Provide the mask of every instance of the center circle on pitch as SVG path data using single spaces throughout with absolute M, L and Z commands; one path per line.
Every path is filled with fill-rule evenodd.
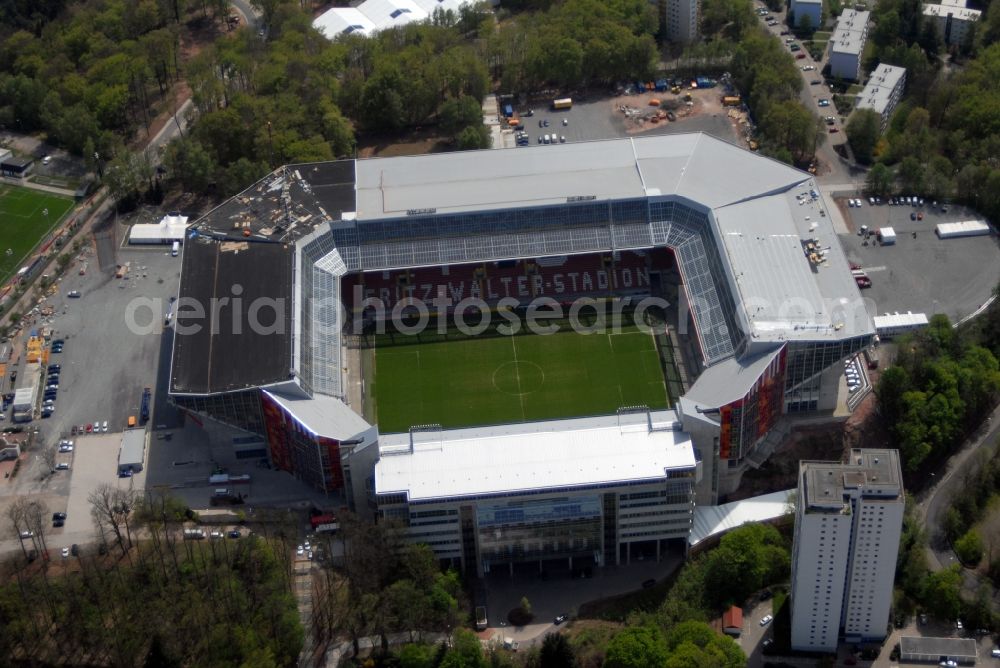
M 500 365 L 493 373 L 492 381 L 495 388 L 502 393 L 518 396 L 532 393 L 540 389 L 544 381 L 544 372 L 538 364 L 528 361 L 511 361 Z

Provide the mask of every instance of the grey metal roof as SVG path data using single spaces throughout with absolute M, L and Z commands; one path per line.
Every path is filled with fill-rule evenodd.
M 932 657 L 935 662 L 942 656 L 958 659 L 960 658 L 973 659 L 977 658 L 977 648 L 976 641 L 970 638 L 924 637 L 902 636 L 900 640 L 900 650 L 905 660 L 911 660 L 909 656 Z
M 709 208 L 780 190 L 802 179 L 801 172 L 779 162 L 763 158 L 724 141 L 701 133 L 604 140 L 503 150 L 466 152 L 358 160 L 356 170 L 358 222 L 433 212 L 437 214 L 545 206 L 566 203 L 568 199 L 582 197 L 604 200 L 625 199 L 661 195 L 678 195 Z
M 745 396 L 767 367 L 781 351 L 782 345 L 776 345 L 771 349 L 759 354 L 738 359 L 731 357 L 704 370 L 685 394 L 685 398 L 701 408 L 716 408 L 732 402 Z
M 119 467 L 131 466 L 142 466 L 144 461 L 144 452 L 146 440 L 146 429 L 128 429 L 122 434 L 119 458 Z
M 317 435 L 338 440 L 350 439 L 370 429 L 371 425 L 344 403 L 338 399 L 320 394 L 310 398 L 276 390 L 264 390 L 264 392 L 289 413 L 294 416 L 307 430 Z

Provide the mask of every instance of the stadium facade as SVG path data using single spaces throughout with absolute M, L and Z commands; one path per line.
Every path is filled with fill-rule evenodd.
M 486 571 L 500 562 L 532 561 L 541 553 L 619 563 L 641 536 L 629 534 L 626 509 L 632 492 L 658 497 L 655 513 L 684 510 L 687 525 L 655 525 L 646 539 L 657 546 L 690 530 L 691 502 L 712 503 L 737 489 L 742 472 L 766 459 L 769 439 L 784 414 L 831 410 L 837 401 L 838 362 L 872 343 L 874 327 L 810 175 L 703 134 L 686 134 L 512 149 L 284 166 L 206 215 L 190 229 L 184 253 L 170 377 L 171 399 L 195 420 L 212 419 L 263 436 L 271 464 L 338 498 L 359 513 L 400 519 L 444 557 Z M 362 383 L 349 358 L 365 298 L 383 298 L 390 310 L 408 298 L 441 297 L 452 305 L 469 295 L 493 305 L 505 298 L 524 303 L 542 295 L 565 301 L 581 296 L 621 299 L 655 294 L 667 265 L 676 273 L 677 331 L 688 330 L 691 356 L 683 394 L 671 411 L 623 411 L 611 416 L 458 429 L 416 427 L 406 434 L 382 434 L 361 416 Z M 568 454 L 564 433 L 578 434 L 594 464 L 569 482 L 544 474 Z M 500 536 L 551 535 L 541 528 L 568 511 L 581 514 L 552 545 L 509 545 Z M 485 477 L 495 448 L 518 448 L 528 440 L 543 455 Z M 605 467 L 636 429 L 647 434 L 628 451 L 636 474 Z M 651 449 L 681 453 L 651 471 Z M 479 485 L 444 484 L 449 475 L 460 473 Z

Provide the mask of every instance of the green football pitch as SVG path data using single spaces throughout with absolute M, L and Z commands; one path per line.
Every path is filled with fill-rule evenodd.
M 28 255 L 35 246 L 63 217 L 75 205 L 71 199 L 25 188 L 0 185 L 0 284 L 4 283 L 23 266 Z
M 620 407 L 642 405 L 660 409 L 669 405 L 663 374 L 653 336 L 632 327 L 615 334 L 582 335 L 570 331 L 549 335 L 502 336 L 384 347 L 375 351 L 374 400 L 379 428 L 385 432 L 401 432 L 419 424 L 438 424 L 449 427 L 495 424 L 613 413 Z

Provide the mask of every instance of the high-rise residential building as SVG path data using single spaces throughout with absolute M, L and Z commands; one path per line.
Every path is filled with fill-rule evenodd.
M 791 619 L 791 646 L 795 651 L 835 652 L 841 636 L 849 642 L 879 641 L 885 637 L 892 600 L 894 576 L 905 505 L 898 451 L 886 449 L 852 449 L 849 462 L 800 462 L 792 561 Z
M 905 88 L 906 74 L 906 68 L 889 65 L 879 65 L 872 73 L 862 93 L 857 96 L 855 109 L 870 109 L 880 114 L 880 131 L 884 133 L 893 112 L 902 97 Z
M 662 23 L 668 40 L 679 43 L 691 43 L 698 39 L 699 4 L 698 0 L 657 0 L 661 23 Z
M 845 9 L 838 19 L 835 31 L 829 43 L 831 52 L 829 62 L 831 76 L 851 81 L 858 81 L 861 77 L 861 62 L 867 38 L 868 24 L 870 17 L 870 12 L 851 9 Z
M 818 29 L 822 27 L 822 10 L 823 4 L 822 0 L 792 0 L 791 5 L 795 26 L 800 28 L 808 25 L 813 29 Z
M 933 21 L 944 43 L 949 46 L 962 44 L 971 30 L 973 24 L 979 20 L 982 14 L 980 10 L 968 8 L 965 0 L 941 0 L 940 4 L 924 4 L 923 9 L 925 20 Z

